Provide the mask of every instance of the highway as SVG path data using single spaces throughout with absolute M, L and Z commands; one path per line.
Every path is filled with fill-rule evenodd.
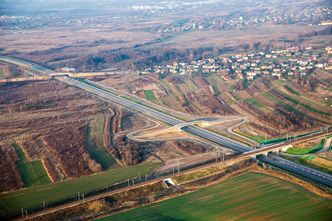
M 95 86 L 91 86 L 92 82 L 87 83 L 68 77 L 58 78 L 64 82 L 90 92 L 110 101 L 117 103 L 128 108 L 148 115 L 158 120 L 173 126 L 184 123 L 186 122 L 177 118 L 143 105 L 119 96 Z M 184 126 L 183 130 L 190 133 L 215 143 L 241 153 L 252 150 L 252 148 L 244 144 L 234 140 L 232 140 L 219 134 L 215 133 L 203 128 L 197 126 L 191 125 L 189 126 Z
M 293 173 L 310 179 L 323 184 L 327 186 L 332 187 L 332 175 L 328 174 L 312 168 L 302 165 L 296 163 L 285 159 L 281 157 L 272 154 L 268 154 L 268 156 L 262 155 L 257 156 L 257 159 L 261 160 L 261 161 L 272 165 L 273 166 L 289 171 L 293 172 Z
M 44 67 L 35 63 L 29 61 L 25 61 L 21 59 L 14 58 L 5 56 L 0 56 L 0 61 L 2 61 L 18 65 L 22 66 L 26 66 L 31 68 L 33 70 L 41 72 L 46 72 L 44 73 L 50 74 L 54 73 L 54 71 L 50 69 Z
M 183 127 L 183 130 L 190 133 L 198 136 L 211 141 L 215 143 L 226 147 L 233 150 L 237 151 L 241 153 L 253 150 L 252 148 L 244 144 L 239 142 L 223 136 L 219 134 L 212 132 L 206 129 L 201 128 L 197 126 L 185 126 L 187 127 Z

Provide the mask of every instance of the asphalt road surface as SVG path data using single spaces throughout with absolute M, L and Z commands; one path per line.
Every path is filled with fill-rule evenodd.
M 294 162 L 285 159 L 281 157 L 269 154 L 268 156 L 262 155 L 257 156 L 257 160 L 258 159 L 264 162 L 272 165 L 286 170 L 310 179 L 314 180 L 327 186 L 332 187 L 332 175 L 322 172 L 306 166 L 298 164 Z
M 28 61 L 26 61 L 19 59 L 3 56 L 0 56 L 0 61 L 2 61 L 18 65 L 28 66 L 29 67 L 33 70 L 41 72 L 44 72 L 48 74 L 54 73 L 54 71 L 50 69 L 44 67 L 35 63 Z

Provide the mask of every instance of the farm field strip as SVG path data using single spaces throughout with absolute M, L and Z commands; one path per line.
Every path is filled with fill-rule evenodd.
M 198 89 L 198 88 L 194 82 L 190 79 L 188 79 L 187 81 L 186 79 L 186 84 L 190 91 L 193 91 Z
M 325 115 L 325 118 L 317 116 L 317 114 L 313 113 L 312 111 L 310 115 L 309 115 L 299 110 L 295 107 L 294 108 L 294 104 L 291 104 L 287 103 L 279 98 L 275 96 L 270 92 L 265 92 L 264 95 L 266 98 L 270 99 L 276 103 L 277 104 L 279 104 L 288 109 L 291 110 L 296 113 L 302 116 L 305 116 L 312 120 L 316 120 L 323 123 L 327 124 L 329 123 L 324 120 L 327 120 Z
M 332 172 L 332 161 L 328 159 L 322 158 L 324 157 L 319 157 L 312 155 L 307 155 L 303 157 L 302 156 L 301 161 L 304 161 L 304 163 L 310 165 L 308 166 L 313 166 L 319 168 L 317 169 L 322 169 L 327 172 L 331 174 Z
M 320 107 L 321 109 L 318 109 L 318 107 L 313 107 L 313 106 L 306 103 L 310 103 L 304 100 L 300 98 L 295 98 L 291 96 L 285 94 L 280 91 L 277 92 L 277 93 L 286 100 L 292 103 L 292 104 L 299 105 L 308 110 L 312 112 L 327 116 L 331 116 L 331 113 L 326 112 L 321 110 L 324 107 Z M 309 102 L 311 103 L 313 102 Z
M 106 119 L 105 113 L 104 113 L 97 115 L 94 122 L 93 122 L 91 130 L 92 135 L 92 139 L 93 139 L 97 148 L 105 148 L 104 139 L 105 119 L 106 121 L 105 117 Z
M 201 189 L 195 192 L 180 196 L 161 202 L 142 207 L 101 219 L 102 221 L 133 220 L 212 220 L 254 220 L 258 219 L 281 220 L 329 220 L 332 207 L 331 200 L 324 199 L 296 185 L 268 175 L 252 173 L 246 173 L 246 174 L 231 178 L 218 184 Z
M 51 181 L 47 174 L 45 169 L 41 161 L 42 160 L 29 160 L 19 145 L 20 144 L 14 143 L 13 146 L 16 152 L 19 157 L 19 159 L 17 162 L 17 166 L 19 170 L 26 187 L 31 187 L 51 183 Z
M 151 90 L 144 90 L 144 94 L 147 100 L 152 101 L 156 100 L 156 98 L 153 91 Z
M 217 82 L 215 77 L 214 76 L 213 74 L 212 76 L 211 76 L 207 78 L 208 80 L 208 81 L 212 87 L 216 95 L 220 95 L 221 93 L 220 88 L 219 90 L 218 82 Z
M 311 163 L 318 166 L 328 170 L 331 172 L 332 172 L 332 161 L 330 160 L 325 159 L 323 158 L 317 157 L 309 161 Z
M 0 194 L 0 217 L 7 217 L 16 214 L 20 214 L 22 208 L 30 210 L 43 207 L 43 200 L 49 205 L 55 203 L 73 199 L 77 196 L 78 192 L 86 194 L 105 188 L 114 184 L 125 180 L 129 178 L 137 177 L 139 173 L 142 174 L 148 174 L 159 165 L 144 163 L 135 166 L 110 169 L 104 172 L 96 174 L 68 180 L 51 184 L 47 184 L 17 191 Z
M 296 90 L 289 86 L 290 85 L 285 84 L 284 86 L 286 90 L 293 94 L 297 96 L 301 96 L 301 94 Z
M 91 129 L 89 125 L 87 128 L 86 142 L 88 149 L 89 153 L 92 157 L 94 159 L 102 166 L 103 170 L 106 170 L 112 167 L 114 167 L 118 166 L 117 162 L 115 160 L 107 150 L 106 150 L 103 139 L 104 139 L 103 136 L 105 136 L 104 131 L 104 121 L 97 120 L 100 119 L 105 119 L 104 113 L 102 116 L 98 116 L 96 120 L 92 126 L 92 128 Z
M 318 97 L 316 96 L 313 97 L 313 96 L 307 93 L 303 92 L 303 90 L 302 88 L 298 88 L 298 85 L 290 83 L 284 85 L 284 86 L 288 85 L 288 86 L 298 93 L 299 93 L 299 95 L 292 93 L 289 94 L 296 97 L 296 99 L 299 99 L 307 103 L 315 105 L 315 107 L 325 107 L 325 106 L 324 102 L 316 98 Z M 287 92 L 288 91 L 286 87 L 285 86 Z
M 19 162 L 17 163 L 19 170 L 24 182 L 27 187 L 31 187 L 51 183 L 51 181 L 48 176 L 42 163 L 40 160 L 35 160 L 33 161 L 27 161 Z
M 251 104 L 260 109 L 263 109 L 265 106 L 263 103 L 256 99 L 252 97 L 251 98 L 247 98 L 246 101 Z

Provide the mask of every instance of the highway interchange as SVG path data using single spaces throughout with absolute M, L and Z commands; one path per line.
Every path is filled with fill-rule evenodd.
M 170 125 L 176 125 L 186 122 L 184 121 L 157 110 L 135 102 L 110 92 L 101 87 L 101 86 L 90 81 L 83 81 L 68 77 L 56 77 L 56 79 L 94 94 L 104 99 L 121 105 L 132 110 L 148 115 L 158 120 Z M 270 154 L 264 156 L 258 151 L 256 155 L 259 160 L 263 162 L 288 171 L 326 185 L 332 188 L 332 175 L 313 169 L 309 167 L 292 162 L 281 157 Z M 187 132 L 233 150 L 244 155 L 252 156 L 252 154 L 255 150 L 244 144 L 208 130 L 193 125 L 183 127 L 183 130 Z M 30 62 L 8 57 L 0 57 L 0 60 L 24 66 L 29 66 L 33 69 L 49 74 L 55 73 L 54 71 Z M 272 151 L 276 145 L 270 147 Z
M 114 102 L 131 109 L 151 116 L 162 122 L 173 125 L 184 123 L 184 121 L 141 104 L 132 101 L 100 88 L 100 86 L 90 81 L 82 81 L 67 77 L 65 77 L 60 79 L 68 84 L 72 85 L 99 96 L 112 102 Z M 257 159 L 265 163 L 284 169 L 293 173 L 310 179 L 328 186 L 332 188 L 332 176 L 323 172 L 295 163 L 280 157 L 269 154 L 265 157 L 258 149 L 256 155 L 258 155 Z M 241 153 L 251 155 L 255 150 L 248 146 L 239 142 L 202 128 L 195 126 L 187 126 L 183 128 L 183 130 L 190 133 L 213 142 L 217 144 Z M 270 146 L 271 150 L 280 146 L 277 145 Z M 269 147 L 265 147 L 266 150 Z
M 111 93 L 98 87 L 100 86 L 90 81 L 83 82 L 69 77 L 65 77 L 60 79 L 66 83 L 78 87 L 82 89 L 98 95 L 98 96 L 119 104 L 128 108 L 150 116 L 158 120 L 168 124 L 172 126 L 184 123 L 186 122 L 184 121 L 159 111 L 127 99 L 117 95 Z M 246 145 L 215 133 L 197 126 L 192 125 L 182 128 L 186 131 L 200 137 L 211 141 L 222 146 L 224 146 L 236 151 L 241 152 L 252 150 L 252 148 Z

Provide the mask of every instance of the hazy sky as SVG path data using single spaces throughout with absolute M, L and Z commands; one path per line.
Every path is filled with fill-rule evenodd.
M 174 0 L 170 1 L 162 0 L 0 0 L 0 11 L 1 15 L 22 15 L 27 14 L 31 15 L 50 11 L 77 10 L 108 10 L 121 7 L 125 8 L 129 8 L 129 6 L 138 5 L 160 5 L 164 6 L 167 5 L 180 3 L 179 5 L 187 6 L 193 3 L 208 3 L 222 1 L 228 1 L 226 0 Z
M 125 0 L 69 0 L 71 1 L 65 0 L 0 0 L 0 13 L 3 15 L 16 15 L 23 14 L 40 13 L 44 11 L 70 10 L 76 9 L 78 10 L 82 9 L 87 10 L 102 10 L 134 4 L 134 2 L 141 2 L 143 1 Z

